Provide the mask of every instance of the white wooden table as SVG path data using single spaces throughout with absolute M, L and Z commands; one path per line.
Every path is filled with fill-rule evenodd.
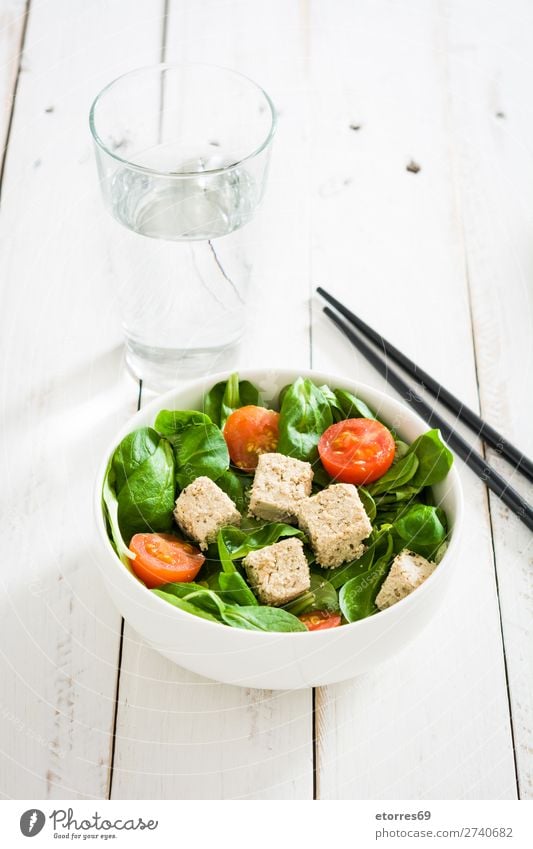
M 249 326 L 238 361 L 259 366 L 315 366 L 380 385 L 377 377 L 328 324 L 311 295 L 316 284 L 326 285 L 527 452 L 532 453 L 533 111 L 533 9 L 528 0 L 332 0 L 91 0 L 4 0 L 0 13 L 0 136 L 7 146 L 1 185 L 1 280 L 2 586 L 0 625 L 0 792 L 7 798 L 436 798 L 533 798 L 533 679 L 531 534 L 462 466 L 467 524 L 457 578 L 441 614 L 409 649 L 369 675 L 318 691 L 268 692 L 225 687 L 179 669 L 149 650 L 112 607 L 98 576 L 91 505 L 93 477 L 105 443 L 137 406 L 139 388 L 124 371 L 117 312 L 101 228 L 103 217 L 87 123 L 90 100 L 104 83 L 129 68 L 159 61 L 206 61 L 235 67 L 263 84 L 281 112 L 269 188 L 261 214 L 263 237 L 258 245 Z M 511 471 L 489 451 L 488 455 L 507 476 Z M 512 482 L 527 494 L 518 476 Z

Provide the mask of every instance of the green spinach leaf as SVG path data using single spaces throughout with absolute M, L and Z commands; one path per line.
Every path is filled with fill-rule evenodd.
M 155 419 L 154 426 L 156 430 L 173 444 L 177 441 L 178 435 L 192 426 L 208 426 L 212 424 L 210 418 L 202 412 L 191 410 L 177 410 L 173 411 L 165 410 L 161 410 Z
M 408 454 L 417 456 L 418 466 L 415 476 L 411 479 L 411 485 L 420 487 L 431 486 L 440 482 L 446 477 L 453 463 L 453 456 L 451 452 L 442 440 L 439 429 L 432 429 L 419 437 L 412 443 Z
M 271 523 L 247 530 L 233 526 L 228 526 L 220 530 L 218 535 L 219 553 L 222 562 L 223 557 L 228 557 L 230 561 L 239 560 L 245 557 L 251 552 L 273 544 L 282 538 L 295 536 L 303 540 L 305 539 L 303 532 L 294 526 L 282 523 Z M 225 549 L 221 555 L 221 544 Z
M 278 632 L 286 632 L 307 631 L 306 627 L 300 620 L 290 613 L 280 608 L 264 606 L 231 606 L 227 605 L 223 614 L 224 621 L 229 625 L 249 630 L 254 630 Z
M 327 487 L 335 481 L 326 471 L 321 464 L 315 464 L 313 468 L 314 474 L 312 484 L 312 493 L 315 494 Z
M 419 461 L 415 454 L 407 453 L 402 459 L 392 465 L 385 474 L 376 481 L 367 486 L 368 492 L 374 497 L 381 494 L 397 490 L 405 484 L 411 481 L 417 470 L 419 465 Z
M 243 577 L 237 569 L 233 560 L 232 554 L 228 548 L 224 535 L 224 528 L 218 532 L 217 539 L 217 548 L 222 570 L 217 577 L 218 586 L 220 590 L 229 600 L 241 605 L 258 605 L 257 599 Z
M 366 418 L 375 419 L 376 417 L 370 408 L 360 399 L 353 394 L 345 390 L 337 389 L 333 390 L 328 385 L 324 384 L 319 387 L 330 406 L 334 422 L 337 422 L 352 418 L 357 418 L 361 417 Z
M 115 490 L 115 475 L 110 462 L 105 476 L 102 497 L 104 513 L 106 519 L 111 542 L 117 554 L 122 562 L 131 570 L 130 558 L 135 558 L 133 554 L 128 548 L 123 538 L 118 519 L 118 502 Z
M 159 591 L 177 596 L 181 598 L 185 598 L 192 593 L 206 591 L 208 590 L 208 588 L 199 583 L 191 581 L 192 582 L 173 582 L 162 585 L 157 588 Z
M 229 456 L 226 443 L 219 427 L 212 422 L 209 416 L 199 411 L 163 410 L 156 417 L 155 428 L 173 444 L 176 466 L 176 480 L 181 490 L 199 476 L 206 476 L 216 482 L 229 468 Z M 235 488 L 235 481 L 226 479 L 225 484 Z
M 420 504 L 415 504 L 398 517 L 393 527 L 395 534 L 401 539 L 401 548 L 407 548 L 423 556 L 428 557 L 440 547 L 446 538 L 447 532 L 445 524 L 445 518 L 439 508 L 432 506 Z
M 113 454 L 112 465 L 115 476 L 115 482 L 116 492 L 120 491 L 128 479 L 138 467 L 148 459 L 156 451 L 160 441 L 160 437 L 154 429 L 149 427 L 142 427 L 127 435 L 121 442 Z
M 337 407 L 341 413 L 341 418 L 340 420 L 359 417 L 371 419 L 376 419 L 376 415 L 362 400 L 346 390 L 339 389 L 335 389 L 334 393 L 336 400 Z
M 159 589 L 152 589 L 150 591 L 164 600 L 186 612 L 214 622 L 220 622 L 221 618 L 196 604 L 183 598 L 172 592 L 166 592 Z M 196 597 L 195 601 L 198 601 L 198 597 Z
M 223 571 L 230 574 L 236 571 L 236 567 L 234 563 L 224 535 L 224 529 L 220 529 L 217 535 L 217 545 L 219 558 Z
M 358 493 L 364 508 L 371 522 L 375 521 L 377 510 L 376 503 L 373 498 L 365 487 L 359 485 L 358 489 Z
M 393 545 L 392 534 L 387 534 L 387 548 L 385 552 L 368 570 L 353 577 L 342 586 L 339 593 L 339 600 L 341 611 L 348 622 L 353 622 L 368 617 L 377 611 L 375 600 L 390 568 L 391 557 L 393 552 Z
M 222 571 L 218 575 L 218 583 L 225 600 L 230 601 L 238 605 L 257 606 L 258 602 L 254 594 L 239 571 L 229 572 Z
M 432 558 L 435 563 L 439 564 L 444 556 L 447 550 L 449 545 L 448 541 L 444 541 L 438 548 Z
M 130 540 L 134 534 L 142 532 L 159 531 L 169 531 L 172 527 L 175 496 L 174 463 L 172 448 L 166 440 L 161 439 L 155 452 L 151 455 L 128 476 L 125 483 L 118 493 L 118 522 L 125 539 Z
M 394 454 L 393 464 L 395 464 L 404 457 L 409 451 L 410 445 L 401 440 L 397 439 L 395 441 L 395 456 Z
M 232 500 L 241 514 L 246 513 L 248 506 L 250 489 L 252 484 L 253 478 L 244 474 L 237 473 L 233 469 L 229 469 L 221 474 L 217 479 L 216 483 Z
M 379 505 L 409 500 L 426 487 L 434 485 L 445 478 L 453 462 L 453 455 L 441 439 L 439 431 L 435 429 L 429 431 L 417 438 L 406 451 L 406 444 L 400 441 L 396 442 L 397 453 L 393 464 L 383 476 L 366 488 Z M 398 454 L 402 455 L 399 459 Z
M 172 526 L 175 491 L 174 470 L 175 466 L 172 449 L 169 443 L 150 428 L 143 428 L 126 436 L 114 452 L 106 479 L 107 488 L 104 494 L 110 521 L 114 518 L 119 527 L 121 536 L 128 542 L 135 533 L 149 531 L 168 531 Z M 113 490 L 116 498 L 116 506 L 112 498 Z
M 259 606 L 256 602 L 250 606 L 244 605 L 227 604 L 213 591 L 196 584 L 182 584 L 177 583 L 166 585 L 160 589 L 150 590 L 156 595 L 188 613 L 216 622 L 223 622 L 230 626 L 250 630 L 271 631 L 275 632 L 306 631 L 305 626 L 296 617 L 284 610 L 265 606 Z
M 388 508 L 398 504 L 401 509 L 405 509 L 405 502 L 410 501 L 416 497 L 421 497 L 422 492 L 419 486 L 413 485 L 409 482 L 382 495 L 374 496 L 379 511 L 384 507 Z
M 312 572 L 310 576 L 310 589 L 289 603 L 282 607 L 294 615 L 299 616 L 312 610 L 324 610 L 335 612 L 339 610 L 339 603 L 337 593 L 331 583 L 321 575 L 316 573 Z
M 332 414 L 335 422 L 337 420 L 336 416 L 341 414 L 341 411 L 338 405 L 337 399 L 334 391 L 327 384 L 323 384 L 319 386 L 320 390 L 332 409 Z M 286 391 L 290 386 L 286 386 L 282 392 Z
M 333 422 L 332 412 L 328 401 L 320 389 L 309 379 L 300 377 L 285 390 L 280 411 L 278 452 L 315 464 L 318 459 L 317 445 L 321 435 Z
M 239 381 L 238 374 L 234 373 L 226 381 L 218 383 L 203 397 L 203 410 L 215 424 L 222 428 L 230 414 L 240 407 L 249 405 L 264 406 L 260 392 L 254 384 L 246 380 Z
M 174 440 L 174 452 L 176 463 L 176 480 L 181 490 L 198 477 L 206 476 L 215 482 L 229 467 L 229 456 L 227 446 L 220 429 L 216 425 L 210 423 L 193 424 L 176 433 Z

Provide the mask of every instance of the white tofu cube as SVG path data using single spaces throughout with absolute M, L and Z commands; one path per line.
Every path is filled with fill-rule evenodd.
M 407 596 L 425 581 L 432 573 L 437 565 L 420 555 L 404 549 L 394 559 L 389 573 L 376 598 L 376 605 L 378 609 L 383 610 L 391 606 Z
M 179 527 L 188 536 L 198 543 L 202 550 L 207 549 L 208 544 L 215 541 L 218 531 L 226 525 L 239 525 L 241 521 L 241 516 L 234 503 L 220 487 L 208 477 L 202 476 L 196 479 L 181 492 L 176 501 L 174 516 Z
M 350 484 L 332 484 L 327 488 L 300 503 L 297 514 L 299 526 L 308 537 L 318 562 L 322 566 L 328 568 L 336 568 L 344 562 L 358 558 L 364 550 L 363 540 L 371 533 L 372 527 L 358 494 L 356 487 Z
M 285 604 L 310 589 L 310 573 L 302 542 L 298 539 L 289 538 L 248 554 L 243 561 L 249 583 L 261 603 L 276 606 Z
M 312 485 L 313 473 L 311 464 L 277 453 L 266 453 L 259 456 L 251 493 L 249 509 L 250 515 L 272 522 L 294 522 L 296 517 L 296 511 L 300 502 L 310 494 Z

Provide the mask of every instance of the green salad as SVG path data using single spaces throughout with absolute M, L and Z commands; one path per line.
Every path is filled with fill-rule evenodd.
M 235 374 L 207 391 L 198 410 L 161 410 L 151 427 L 141 427 L 123 438 L 109 461 L 103 488 L 103 507 L 110 542 L 122 562 L 151 592 L 185 612 L 232 627 L 273 632 L 324 630 L 375 615 L 415 590 L 435 570 L 447 547 L 448 523 L 444 510 L 435 503 L 432 487 L 445 479 L 454 459 L 437 430 L 430 430 L 408 445 L 359 398 L 349 392 L 300 377 L 280 392 L 275 404 L 266 405 L 257 386 Z

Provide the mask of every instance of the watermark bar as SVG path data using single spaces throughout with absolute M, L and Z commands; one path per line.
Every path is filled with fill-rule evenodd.
M 120 846 L 186 846 L 240 849 L 266 849 L 302 846 L 337 846 L 358 849 L 374 846 L 384 847 L 491 846 L 501 846 L 524 849 L 533 845 L 533 802 L 495 801 L 327 801 L 321 802 L 140 800 L 130 801 L 9 801 L 0 802 L 0 820 L 2 827 L 2 845 L 8 847 L 28 846 L 28 840 L 35 838 L 35 847 L 57 846 L 66 841 L 100 846 L 103 841 Z

